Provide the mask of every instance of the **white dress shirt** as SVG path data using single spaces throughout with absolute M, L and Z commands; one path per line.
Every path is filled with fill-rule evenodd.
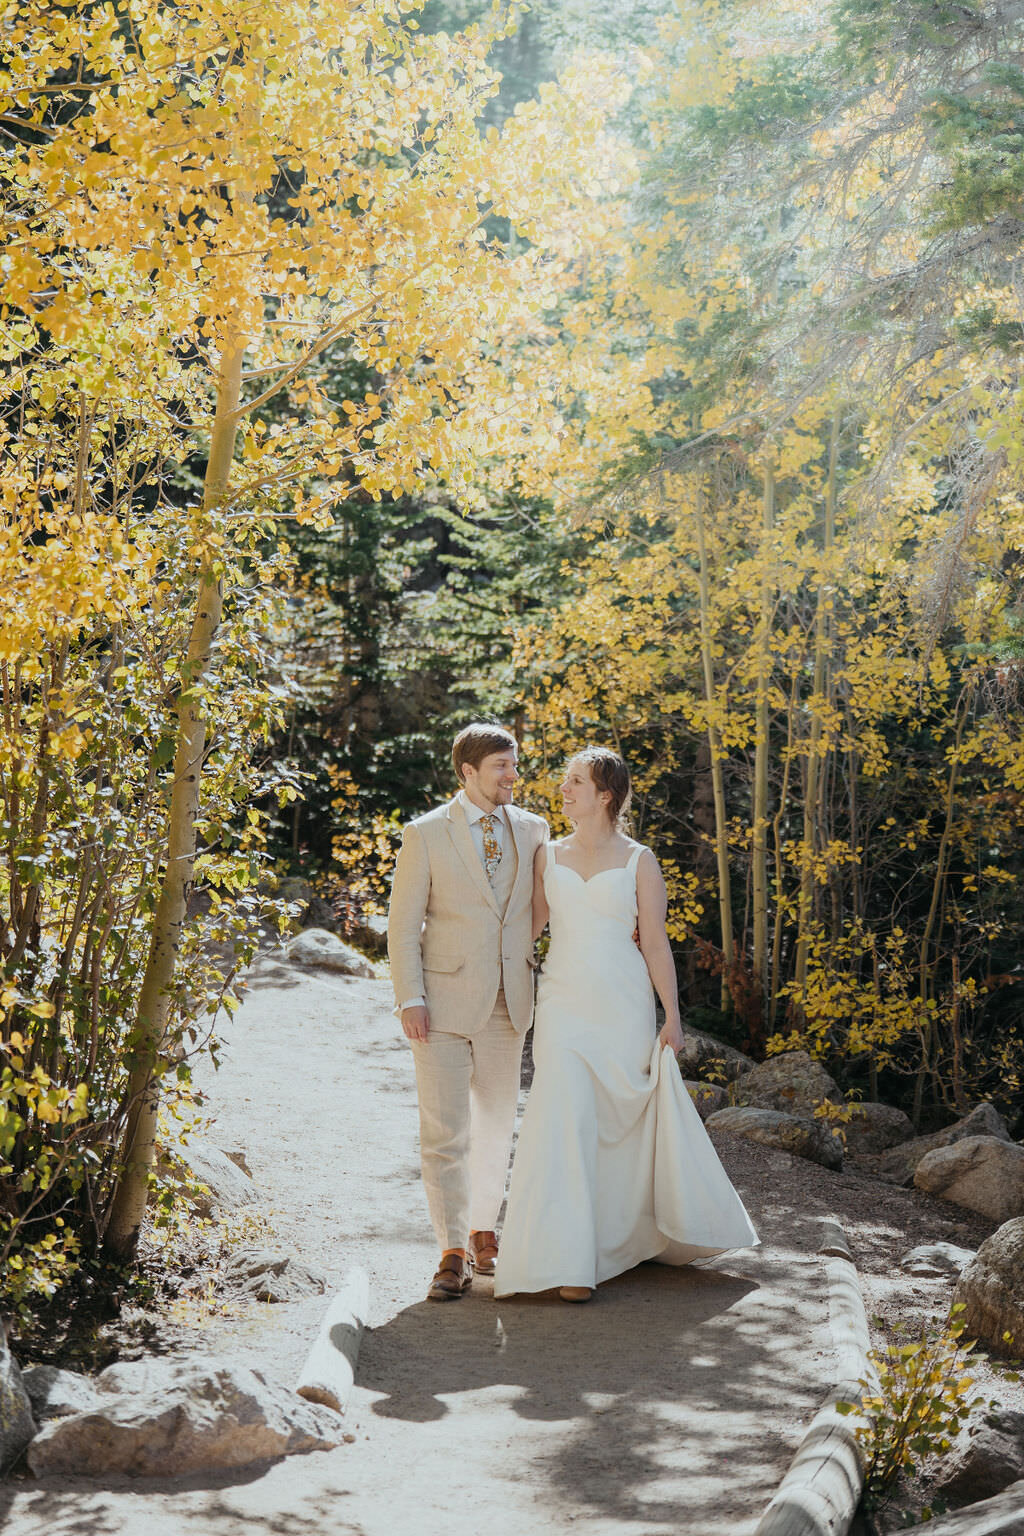
M 481 818 L 490 813 L 493 817 L 493 830 L 495 838 L 504 855 L 508 833 L 507 822 L 501 807 L 496 807 L 494 811 L 489 813 L 480 808 L 468 795 L 465 789 L 460 789 L 455 797 L 465 813 L 468 821 L 471 835 L 482 865 L 486 871 L 484 848 L 484 831 L 481 825 Z M 397 1011 L 399 1013 L 410 1007 L 425 1006 L 425 999 L 422 995 L 403 1002 Z

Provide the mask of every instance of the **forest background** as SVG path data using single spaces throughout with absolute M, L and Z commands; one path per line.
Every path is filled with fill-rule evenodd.
M 20 3 L 5 11 L 0 110 L 4 202 L 0 683 L 2 691 L 0 1230 L 7 1303 L 30 1307 L 101 1253 L 130 1260 L 152 1203 L 158 1114 L 187 1099 L 191 1054 L 215 1047 L 215 1027 L 287 873 L 313 878 L 345 927 L 382 908 L 401 822 L 451 793 L 448 745 L 459 724 L 482 715 L 512 723 L 522 744 L 523 800 L 562 827 L 554 788 L 567 753 L 587 740 L 621 749 L 635 772 L 633 827 L 668 870 L 680 986 L 689 1021 L 760 1055 L 799 1043 L 822 1057 L 850 1093 L 902 1104 L 927 1127 L 985 1097 L 1018 1112 L 1024 1059 L 1019 952 L 1024 795 L 1021 453 L 1024 19 L 1014 4 L 857 0 L 763 6 L 736 0 L 622 3 L 600 15 L 572 0 L 493 10 L 475 0 L 347 0 L 193 3 Z

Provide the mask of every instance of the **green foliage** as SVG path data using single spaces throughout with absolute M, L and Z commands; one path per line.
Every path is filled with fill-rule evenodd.
M 902 1475 L 914 1473 L 926 1459 L 946 1453 L 973 1410 L 984 1400 L 971 1392 L 975 1382 L 969 1374 L 971 1343 L 962 1344 L 963 1323 L 956 1318 L 963 1306 L 956 1305 L 945 1328 L 938 1332 L 923 1332 L 919 1340 L 905 1345 L 894 1344 L 869 1356 L 879 1376 L 877 1384 L 861 1379 L 862 1396 L 859 1404 L 837 1403 L 839 1413 L 866 1415 L 866 1422 L 859 1422 L 854 1431 L 866 1458 L 866 1487 L 873 1503 L 884 1501 Z
M 1024 184 L 1024 73 L 1019 66 L 1000 62 L 985 68 L 970 94 L 938 93 L 924 120 L 933 128 L 936 145 L 950 158 L 951 178 L 935 196 L 933 222 L 938 233 L 986 223 L 1002 215 L 1017 216 Z
M 0 1301 L 18 1310 L 51 1293 L 99 1242 L 118 1174 L 118 1149 L 130 1104 L 126 1088 L 137 1037 L 138 984 L 150 944 L 150 921 L 161 887 L 171 769 L 168 711 L 187 612 L 183 596 L 190 569 L 186 515 L 172 511 L 167 520 L 141 519 L 134 538 L 137 554 L 159 542 L 158 580 L 142 593 L 126 593 L 114 614 L 82 615 L 40 667 L 38 650 L 0 661 L 0 682 L 6 710 L 0 774 L 4 834 L 0 861 L 0 1060 Z M 191 1055 L 208 1044 L 216 1013 L 235 1006 L 232 977 L 253 951 L 255 927 L 270 905 L 255 891 L 264 863 L 264 816 L 251 802 L 274 785 L 273 770 L 262 781 L 251 767 L 252 747 L 276 725 L 279 705 L 263 683 L 260 635 L 277 605 L 272 586 L 286 568 L 277 554 L 269 562 L 257 551 L 262 532 L 251 528 L 224 540 L 224 566 L 237 580 L 213 667 L 201 686 L 206 706 L 217 723 L 204 774 L 197 883 L 204 890 L 181 934 L 171 1022 L 159 1083 L 171 1101 L 188 1092 Z
M 692 109 L 687 120 L 694 134 L 712 148 L 733 148 L 738 140 L 758 141 L 765 139 L 777 140 L 778 132 L 812 122 L 834 103 L 834 83 L 820 76 L 811 63 L 799 56 L 770 57 L 762 62 L 756 74 L 738 82 L 724 106 L 703 104 Z

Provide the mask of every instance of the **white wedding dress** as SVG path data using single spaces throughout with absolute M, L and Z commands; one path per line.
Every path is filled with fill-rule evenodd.
M 646 964 L 633 939 L 637 913 L 636 867 L 643 848 L 635 849 L 626 866 L 603 871 L 587 880 L 556 860 L 555 849 L 548 845 L 544 883 L 550 914 L 551 943 L 539 984 L 533 1046 L 535 1076 L 521 1125 L 495 1276 L 495 1296 L 566 1286 L 591 1287 L 648 1259 L 680 1265 L 758 1243 L 757 1235 L 711 1144 L 672 1055 L 656 1044 L 655 997 Z

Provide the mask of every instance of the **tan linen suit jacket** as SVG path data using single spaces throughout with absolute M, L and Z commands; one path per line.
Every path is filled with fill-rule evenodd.
M 535 851 L 550 835 L 545 820 L 512 804 L 502 808 L 515 845 L 518 868 L 506 909 L 502 914 L 476 848 L 463 807 L 455 799 L 406 825 L 395 871 L 388 919 L 388 948 L 397 1005 L 414 996 L 425 996 L 432 1030 L 471 1036 L 489 1021 L 501 985 L 514 1030 L 524 1032 L 533 1019 L 534 979 L 531 966 L 533 865 Z

